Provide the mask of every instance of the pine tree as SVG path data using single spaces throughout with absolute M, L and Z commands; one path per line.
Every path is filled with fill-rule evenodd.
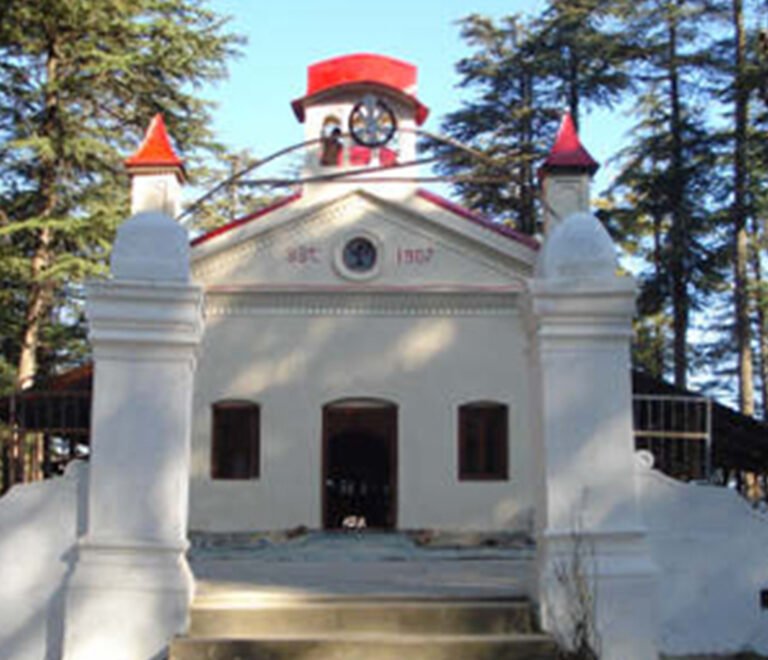
M 223 153 L 212 159 L 208 159 L 205 166 L 198 168 L 196 182 L 201 190 L 205 191 L 182 211 L 182 221 L 194 233 L 209 231 L 264 207 L 283 196 L 272 187 L 265 185 L 254 186 L 243 184 L 252 178 L 251 171 L 258 171 L 259 161 L 247 149 L 231 153 Z M 283 194 L 285 188 L 281 187 Z
M 476 51 L 455 66 L 461 77 L 460 87 L 475 92 L 477 98 L 465 102 L 460 109 L 447 115 L 442 124 L 443 133 L 481 153 L 480 157 L 444 144 L 432 145 L 440 159 L 436 168 L 443 174 L 470 178 L 454 184 L 454 189 L 465 204 L 474 209 L 515 225 L 527 233 L 534 233 L 536 213 L 535 198 L 536 181 L 534 164 L 543 154 L 543 146 L 551 142 L 559 114 L 558 109 L 544 104 L 544 78 L 538 63 L 538 55 L 526 21 L 519 16 L 506 17 L 497 24 L 488 18 L 473 14 L 462 21 L 461 35 Z
M 730 348 L 727 363 L 736 379 L 739 409 L 746 414 L 755 414 L 757 397 L 755 387 L 758 382 L 763 383 L 761 399 L 765 400 L 765 308 L 763 296 L 763 262 L 765 251 L 762 220 L 765 210 L 766 167 L 763 118 L 765 105 L 762 97 L 765 69 L 760 61 L 759 32 L 755 23 L 759 14 L 755 3 L 732 0 L 720 10 L 720 25 L 723 36 L 712 50 L 713 61 L 712 98 L 723 110 L 716 135 L 722 155 L 717 172 L 720 181 L 719 212 L 722 225 L 727 231 L 721 246 L 727 265 L 729 287 L 722 297 L 728 311 L 729 321 L 721 330 L 721 343 Z
M 714 219 L 708 205 L 712 197 L 711 182 L 716 156 L 712 150 L 707 127 L 697 120 L 695 112 L 687 112 L 682 122 L 682 139 L 675 140 L 669 131 L 670 115 L 664 92 L 665 81 L 660 81 L 638 99 L 639 120 L 632 132 L 634 141 L 619 153 L 621 170 L 610 190 L 610 200 L 604 213 L 610 229 L 639 268 L 640 293 L 638 300 L 639 317 L 636 324 L 635 363 L 653 375 L 663 377 L 675 372 L 677 343 L 675 339 L 675 315 L 682 305 L 675 300 L 675 288 L 683 284 L 686 336 L 690 314 L 701 307 L 704 299 L 722 284 L 715 251 L 710 242 Z M 669 175 L 676 148 L 681 148 L 686 215 L 685 238 L 673 230 L 678 217 L 676 203 L 678 193 Z M 686 348 L 685 369 L 687 373 L 691 349 L 690 343 Z M 669 267 L 679 259 L 678 272 Z M 682 282 L 676 281 L 679 272 L 683 274 Z
M 644 281 L 644 292 L 652 292 L 654 314 L 668 313 L 671 330 L 671 370 L 676 386 L 686 387 L 690 365 L 690 336 L 691 318 L 701 295 L 717 285 L 711 280 L 714 255 L 706 237 L 711 229 L 712 172 L 715 166 L 710 127 L 703 122 L 705 99 L 698 83 L 707 62 L 706 26 L 709 19 L 708 8 L 704 3 L 680 0 L 650 0 L 635 3 L 633 14 L 627 18 L 627 28 L 636 38 L 635 69 L 639 95 L 637 110 L 639 122 L 633 132 L 634 140 L 626 152 L 619 184 L 628 203 L 627 211 L 639 218 L 647 211 L 641 205 L 633 207 L 639 198 L 653 200 L 652 223 L 655 233 L 654 242 L 659 248 L 663 265 Z M 665 327 L 664 318 L 659 316 L 658 329 Z
M 443 129 L 449 136 L 482 152 L 489 160 L 482 160 L 455 149 L 440 146 L 435 151 L 444 158 L 437 167 L 443 174 L 468 176 L 470 180 L 456 183 L 454 188 L 468 206 L 515 225 L 528 234 L 536 231 L 536 186 L 535 164 L 545 153 L 552 140 L 563 111 L 567 106 L 577 122 L 584 106 L 612 104 L 631 83 L 623 65 L 631 49 L 618 30 L 609 29 L 611 8 L 619 4 L 605 0 L 551 1 L 545 12 L 533 21 L 512 15 L 497 22 L 475 14 L 462 21 L 462 36 L 475 52 L 457 64 L 461 87 L 476 93 L 475 98 L 444 118 Z
M 539 64 L 545 68 L 551 103 L 567 107 L 578 130 L 583 105 L 612 107 L 633 84 L 627 65 L 638 49 L 622 26 L 621 19 L 628 10 L 622 0 L 550 0 L 545 10 L 533 23 Z
M 16 386 L 28 387 L 38 374 L 42 352 L 57 352 L 58 346 L 45 343 L 69 315 L 60 309 L 63 287 L 103 273 L 115 226 L 126 214 L 127 181 L 121 168 L 121 160 L 137 143 L 153 114 L 162 112 L 180 150 L 188 157 L 199 149 L 215 149 L 208 128 L 207 104 L 193 94 L 202 83 L 224 77 L 226 59 L 234 53 L 238 39 L 225 31 L 225 21 L 199 2 L 188 0 L 45 0 L 33 3 L 7 3 L 0 15 L 0 207 L 5 211 L 0 219 L 0 269 L 14 312 L 2 317 L 4 336 L 14 338 L 4 349 L 5 362 L 16 362 Z

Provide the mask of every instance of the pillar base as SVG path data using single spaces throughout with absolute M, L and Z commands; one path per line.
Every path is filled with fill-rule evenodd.
M 193 579 L 184 554 L 186 547 L 147 543 L 128 543 L 92 541 L 86 539 L 80 543 L 78 561 L 67 586 L 63 660 L 149 660 L 162 657 L 172 637 L 185 631 L 193 587 Z
M 542 624 L 564 646 L 573 648 L 581 637 L 588 636 L 591 646 L 601 660 L 658 660 L 656 608 L 658 571 L 651 561 L 644 530 L 622 530 L 618 531 L 580 531 L 573 533 L 545 532 L 538 541 L 539 555 L 539 590 Z

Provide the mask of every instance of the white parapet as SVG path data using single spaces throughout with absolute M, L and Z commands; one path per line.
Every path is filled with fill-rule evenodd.
M 733 489 L 706 484 L 684 483 L 673 479 L 652 468 L 653 458 L 649 452 L 637 452 L 636 467 L 640 482 L 640 502 L 653 558 L 660 570 L 659 590 L 660 650 L 670 656 L 689 657 L 704 655 L 721 657 L 750 652 L 768 656 L 768 610 L 764 596 L 768 591 L 768 562 L 765 557 L 768 546 L 768 515 L 756 509 Z
M 0 564 L 3 573 L 0 582 L 0 656 L 5 660 L 58 660 L 61 656 L 63 625 L 63 586 L 74 561 L 74 547 L 81 523 L 77 512 L 84 510 L 87 465 L 77 460 L 69 465 L 64 476 L 48 480 L 16 485 L 0 499 Z

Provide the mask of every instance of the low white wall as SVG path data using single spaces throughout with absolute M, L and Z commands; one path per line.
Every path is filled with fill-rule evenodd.
M 648 529 L 652 556 L 660 571 L 659 588 L 660 651 L 669 655 L 714 654 L 751 650 L 768 655 L 768 611 L 760 608 L 760 590 L 768 588 L 768 517 L 758 512 L 734 491 L 717 486 L 688 484 L 674 480 L 653 469 L 647 452 L 638 452 L 638 467 L 641 511 Z
M 14 486 L 0 501 L 0 619 L 0 656 L 4 660 L 56 660 L 60 659 L 63 633 L 63 583 L 74 561 L 74 544 L 82 524 L 78 519 L 78 508 L 83 509 L 87 468 L 81 463 L 73 463 L 62 478 Z

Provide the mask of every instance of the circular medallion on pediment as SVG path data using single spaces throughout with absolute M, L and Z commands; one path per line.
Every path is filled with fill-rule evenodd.
M 338 246 L 335 256 L 335 263 L 337 271 L 346 279 L 365 280 L 375 277 L 379 272 L 381 261 L 381 243 L 376 237 L 368 233 L 357 233 L 346 236 Z

